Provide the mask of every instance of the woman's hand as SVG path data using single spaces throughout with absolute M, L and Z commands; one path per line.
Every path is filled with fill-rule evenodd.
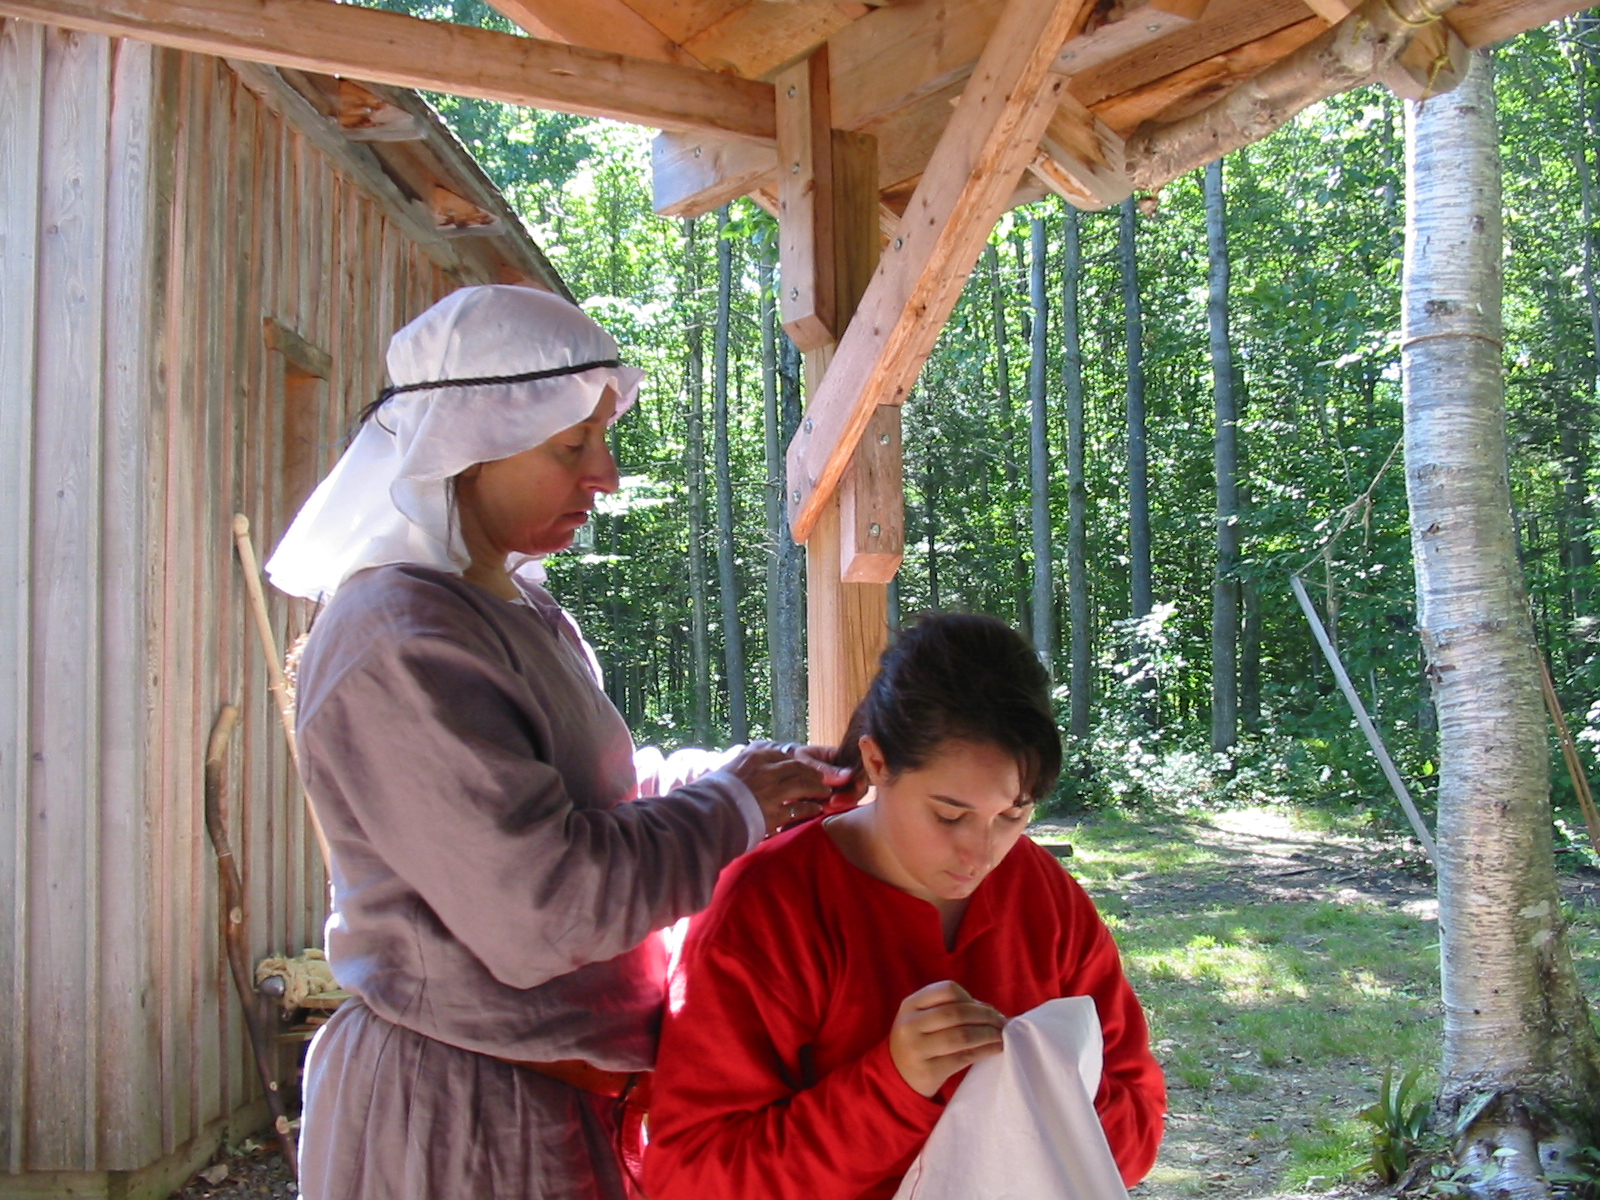
M 849 784 L 851 771 L 831 765 L 826 748 L 754 743 L 724 768 L 740 779 L 752 792 L 766 819 L 768 836 L 790 823 L 817 815 L 835 788 Z
M 974 1000 L 964 988 L 952 981 L 942 981 L 924 987 L 906 998 L 901 1004 L 889 1035 L 889 1049 L 892 1061 L 907 1084 L 922 1096 L 931 1098 L 951 1075 L 976 1062 L 1002 1051 L 1001 1035 L 1007 1019 L 995 1008 Z

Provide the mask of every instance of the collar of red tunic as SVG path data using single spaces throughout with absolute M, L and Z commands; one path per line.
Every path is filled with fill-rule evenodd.
M 817 852 L 837 871 L 849 873 L 877 898 L 874 903 L 885 914 L 904 914 L 896 919 L 930 924 L 939 943 L 943 944 L 942 916 L 934 905 L 876 877 L 850 862 L 825 829 L 823 819 L 809 822 L 796 831 L 796 838 L 814 838 L 819 844 Z M 952 956 L 961 954 L 971 943 L 994 927 L 999 916 L 994 898 L 1005 889 L 1003 874 L 1018 870 L 1019 853 L 1026 839 L 1021 839 L 980 883 L 970 898 L 953 946 L 946 951 Z

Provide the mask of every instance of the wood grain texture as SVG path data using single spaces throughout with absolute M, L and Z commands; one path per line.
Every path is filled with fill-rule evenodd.
M 101 453 L 101 647 L 98 668 L 102 703 L 99 775 L 100 846 L 97 865 L 102 884 L 99 945 L 102 1006 L 99 1052 L 102 1108 L 100 1156 L 103 1162 L 139 1162 L 142 1149 L 159 1140 L 157 1016 L 144 998 L 152 960 L 146 909 L 127 900 L 150 894 L 151 798 L 143 787 L 148 769 L 146 722 L 149 683 L 146 669 L 148 506 L 148 412 L 156 381 L 153 358 L 157 244 L 152 227 L 157 177 L 154 149 L 156 50 L 142 43 L 122 42 L 112 46 L 104 282 L 103 435 Z
M 0 25 L 0 108 L 9 118 L 0 122 L 0 175 L 8 184 L 0 194 L 0 509 L 12 516 L 0 524 L 0 745 L 7 747 L 0 787 L 5 835 L 0 864 L 0 893 L 10 900 L 0 924 L 0 967 L 5 1013 L 0 1018 L 0 1164 L 9 1174 L 22 1171 L 26 1149 L 29 1009 L 28 803 L 32 758 L 26 751 L 31 718 L 32 445 L 34 436 L 33 385 L 36 361 L 37 288 L 45 27 L 8 20 Z
M 5 984 L 0 1171 L 79 1171 L 82 1186 L 109 1186 L 105 1171 L 138 1172 L 202 1136 L 217 1137 L 225 1118 L 259 1099 L 220 951 L 214 862 L 199 828 L 200 753 L 219 702 L 237 698 L 245 719 L 227 773 L 226 802 L 239 844 L 253 954 L 295 950 L 320 938 L 326 888 L 245 619 L 228 522 L 236 505 L 253 514 L 263 532 L 282 530 L 295 504 L 281 447 L 291 403 L 273 364 L 326 370 L 306 412 L 315 469 L 329 466 L 348 419 L 379 384 L 387 334 L 467 277 L 445 270 L 358 179 L 219 60 L 9 20 L 0 26 L 0 163 L 8 179 L 0 213 L 0 499 L 13 519 L 0 534 L 0 756 L 7 855 L 0 860 Z M 273 602 L 280 637 L 303 627 L 304 611 Z
M 1125 137 L 1149 120 L 1180 119 L 1221 99 L 1242 82 L 1321 35 L 1328 28 L 1320 18 L 1312 17 L 1285 27 L 1259 39 L 1202 60 L 1166 76 L 1148 82 L 1093 105 L 1093 112 L 1114 132 Z
M 98 1096 L 98 884 L 99 818 L 96 810 L 101 716 L 98 691 L 101 402 L 106 139 L 109 109 L 109 45 L 104 39 L 51 29 L 45 41 L 37 311 L 39 355 L 35 375 L 31 672 L 34 680 L 28 745 L 33 767 L 29 790 L 30 962 L 49 967 L 29 973 L 27 1166 L 61 1170 L 99 1155 L 94 1098 Z
M 833 150 L 829 122 L 829 80 L 827 51 L 822 52 L 781 72 L 776 79 L 777 107 L 779 238 L 780 271 L 779 316 L 786 332 L 801 351 L 807 351 L 835 341 L 839 334 L 835 280 L 836 258 L 832 198 L 834 194 Z
M 840 341 L 833 366 L 807 407 L 806 418 L 788 451 L 791 526 L 797 539 L 807 539 L 826 499 L 832 495 L 870 417 L 879 404 L 902 402 L 952 307 L 986 237 L 1032 157 L 1064 84 L 1049 68 L 1083 10 L 1079 0 L 1011 0 L 986 48 L 855 316 Z
M 535 37 L 608 50 L 638 58 L 689 66 L 697 65 L 694 59 L 657 27 L 621 0 L 587 0 L 581 5 L 574 5 L 568 0 L 488 0 L 494 9 Z
M 1073 75 L 1070 87 L 1071 95 L 1092 109 L 1102 101 L 1128 91 L 1307 19 L 1308 11 L 1301 0 L 1213 0 L 1201 18 L 1189 26 L 1162 37 L 1140 49 L 1135 56 L 1114 60 Z
M 35 20 L 111 36 L 133 37 L 184 50 L 411 88 L 420 88 L 674 129 L 702 129 L 765 142 L 773 137 L 771 88 L 763 83 L 619 54 L 319 0 L 0 0 L 0 15 Z
M 840 550 L 840 577 L 847 583 L 889 584 L 900 569 L 904 548 L 904 509 L 901 407 L 885 404 L 876 409 L 839 489 Z
M 1452 10 L 1447 20 L 1468 46 L 1475 49 L 1495 43 L 1590 7 L 1581 0 L 1472 0 Z
M 727 71 L 746 78 L 763 78 L 789 63 L 805 57 L 854 19 L 832 0 L 787 0 L 778 4 L 769 0 L 751 0 L 685 41 L 684 48 L 695 60 L 712 70 Z

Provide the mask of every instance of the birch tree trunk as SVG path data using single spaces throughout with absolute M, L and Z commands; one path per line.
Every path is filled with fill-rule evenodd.
M 717 245 L 718 285 L 713 354 L 714 446 L 716 481 L 717 556 L 730 736 L 732 742 L 738 744 L 749 740 L 742 622 L 739 616 L 728 410 L 729 350 L 732 285 L 732 242 L 726 235 L 728 212 L 726 206 L 717 210 Z
M 1068 205 L 1065 212 L 1063 279 L 1063 370 L 1067 412 L 1068 506 L 1068 538 L 1067 557 L 1070 633 L 1069 732 L 1075 739 L 1089 736 L 1092 698 L 1092 661 L 1091 612 L 1087 563 L 1087 489 L 1085 471 L 1085 413 L 1078 294 L 1081 269 L 1081 247 L 1078 210 Z
M 1517 1198 L 1549 1195 L 1541 1171 L 1600 1133 L 1600 1051 L 1569 955 L 1554 874 L 1547 744 L 1536 653 L 1511 516 L 1502 371 L 1500 185 L 1491 61 L 1481 53 L 1457 90 L 1408 109 L 1406 242 L 1402 344 L 1406 472 L 1418 597 L 1418 625 L 1434 685 L 1439 727 L 1438 845 L 1444 1049 L 1438 1113 L 1458 1136 L 1458 1158 L 1475 1169 L 1475 1193 Z
M 1214 461 L 1216 504 L 1216 558 L 1213 589 L 1212 636 L 1212 750 L 1227 751 L 1237 742 L 1238 710 L 1237 660 L 1240 605 L 1239 585 L 1236 572 L 1239 543 L 1237 516 L 1237 415 L 1229 322 L 1229 265 L 1222 159 L 1215 160 L 1206 168 L 1204 182 L 1209 268 L 1208 314 L 1214 394 Z
M 703 320 L 698 289 L 696 221 L 690 218 L 684 220 L 686 276 L 685 283 L 689 307 L 687 330 L 686 395 L 687 406 L 686 469 L 688 497 L 689 573 L 691 621 L 690 638 L 693 735 L 696 745 L 709 746 L 711 739 L 710 649 L 708 635 L 708 585 L 705 552 L 705 504 L 703 406 Z
M 779 741 L 804 741 L 804 689 L 797 599 L 789 565 L 794 547 L 789 534 L 785 507 L 787 434 L 779 401 L 778 331 L 773 276 L 772 246 L 764 247 L 756 262 L 760 297 L 761 351 L 766 482 L 765 507 L 767 538 L 767 582 L 766 605 L 772 738 Z
M 1044 219 L 1035 215 L 1030 221 L 1030 297 L 1032 310 L 1029 385 L 1030 411 L 1030 477 L 1032 552 L 1033 557 L 1031 630 L 1035 649 L 1047 670 L 1051 670 L 1055 652 L 1053 554 L 1050 521 L 1050 474 L 1049 470 L 1047 373 L 1048 301 L 1046 291 L 1047 239 Z

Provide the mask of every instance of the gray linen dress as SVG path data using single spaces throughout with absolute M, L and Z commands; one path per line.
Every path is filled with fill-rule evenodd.
M 618 1159 L 615 1103 L 498 1060 L 584 1060 L 603 1068 L 633 1072 L 653 1064 L 665 966 L 658 930 L 706 906 L 721 868 L 760 839 L 760 812 L 748 790 L 731 775 L 716 771 L 661 798 L 632 802 L 639 791 L 630 733 L 598 686 L 575 627 L 546 592 L 530 589 L 527 606 L 505 602 L 451 574 L 400 564 L 360 572 L 345 583 L 317 622 L 303 655 L 298 678 L 298 731 L 303 777 L 329 838 L 334 884 L 326 947 L 339 984 L 354 994 L 316 1037 L 306 1068 L 301 1184 L 304 1200 L 618 1200 L 633 1193 Z

